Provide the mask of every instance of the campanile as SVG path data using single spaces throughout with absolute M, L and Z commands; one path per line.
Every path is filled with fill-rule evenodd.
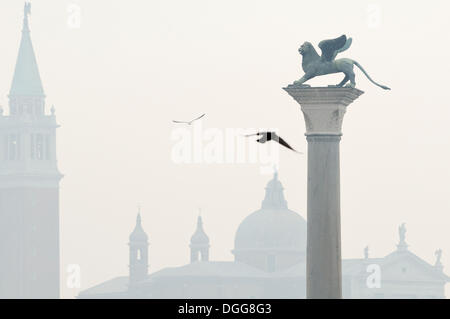
M 53 106 L 48 113 L 45 103 L 45 96 L 31 39 L 29 25 L 30 4 L 25 3 L 22 36 L 11 88 L 8 96 L 9 100 L 8 114 L 0 109 L 0 298 L 59 298 L 60 261 L 59 234 L 59 182 L 62 177 L 57 167 L 56 152 L 56 131 L 57 125 Z

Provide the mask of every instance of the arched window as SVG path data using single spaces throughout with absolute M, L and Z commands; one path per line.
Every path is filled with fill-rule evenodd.
M 36 159 L 41 160 L 44 158 L 44 147 L 43 138 L 42 134 L 37 134 L 36 137 Z
M 139 249 L 137 250 L 137 254 L 136 257 L 137 255 L 137 260 L 140 261 L 141 259 L 141 249 Z

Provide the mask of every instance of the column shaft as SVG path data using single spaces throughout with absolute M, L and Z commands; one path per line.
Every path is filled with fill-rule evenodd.
M 347 106 L 364 93 L 356 88 L 305 88 L 294 85 L 290 85 L 284 90 L 299 103 L 304 116 L 308 146 L 307 215 L 307 298 L 342 298 L 340 215 L 340 172 L 339 145 L 342 133 L 342 123 Z
M 307 278 L 311 278 L 307 282 L 307 298 L 341 298 L 341 273 L 340 196 L 339 151 L 340 136 L 324 135 L 307 135 L 308 147 L 307 214 Z

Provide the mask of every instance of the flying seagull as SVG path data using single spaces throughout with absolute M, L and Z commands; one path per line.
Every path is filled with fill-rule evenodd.
M 265 143 L 272 140 L 293 151 L 297 153 L 302 154 L 303 153 L 299 152 L 290 146 L 284 139 L 280 137 L 274 132 L 259 132 L 255 134 L 245 135 L 246 137 L 255 136 L 259 136 L 259 139 L 256 141 L 260 143 Z
M 206 115 L 207 114 L 202 114 L 202 115 L 190 121 L 179 121 L 173 120 L 174 123 L 178 123 L 190 125 L 195 121 L 198 120 Z

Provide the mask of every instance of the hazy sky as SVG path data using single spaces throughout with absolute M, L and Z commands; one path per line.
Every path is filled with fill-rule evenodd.
M 203 127 L 220 129 L 274 127 L 296 148 L 306 151 L 304 122 L 298 104 L 281 89 L 302 75 L 298 46 L 306 40 L 316 44 L 321 40 L 345 34 L 354 38 L 352 47 L 342 55 L 359 61 L 375 80 L 391 87 L 393 91 L 384 91 L 373 85 L 357 70 L 356 85 L 366 93 L 349 107 L 344 120 L 341 148 L 342 246 L 344 258 L 363 257 L 363 247 L 370 245 L 370 257 L 380 257 L 392 252 L 398 240 L 397 226 L 402 222 L 408 224 L 406 238 L 411 250 L 430 263 L 434 263 L 434 250 L 442 247 L 444 270 L 450 273 L 450 128 L 450 107 L 448 100 L 449 44 L 445 34 L 450 28 L 448 1 L 301 1 L 121 0 L 34 0 L 30 22 L 33 41 L 47 98 L 47 106 L 55 105 L 57 120 L 62 126 L 57 132 L 59 168 L 65 176 L 61 183 L 61 205 L 62 297 L 74 297 L 80 290 L 67 288 L 65 270 L 68 264 L 80 264 L 82 273 L 82 290 L 128 271 L 128 237 L 134 226 L 138 202 L 142 205 L 143 225 L 150 238 L 150 271 L 189 262 L 189 240 L 195 228 L 198 207 L 202 208 L 205 229 L 211 240 L 211 260 L 231 260 L 236 228 L 247 215 L 260 208 L 265 186 L 271 176 L 261 174 L 257 164 L 176 164 L 171 160 L 173 119 L 188 119 L 204 113 Z M 0 5 L 1 54 L 0 104 L 6 106 L 19 44 L 23 12 L 23 0 L 1 0 Z M 289 206 L 306 218 L 306 157 L 280 150 L 280 176 Z M 68 10 L 70 4 L 77 4 L 82 11 L 80 28 L 73 28 Z M 342 78 L 338 75 L 315 80 L 312 84 L 335 84 Z

